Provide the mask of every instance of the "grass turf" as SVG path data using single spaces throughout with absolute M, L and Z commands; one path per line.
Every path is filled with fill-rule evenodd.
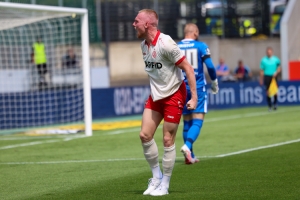
M 184 165 L 179 149 L 182 143 L 181 134 L 181 125 L 177 138 L 177 159 L 172 178 L 168 196 L 160 197 L 164 199 L 300 199 L 300 181 L 299 177 L 300 167 L 300 142 L 216 159 L 214 156 L 242 150 L 296 139 L 300 139 L 299 107 L 281 107 L 278 112 L 269 113 L 265 112 L 265 108 L 255 108 L 213 111 L 207 115 L 201 135 L 194 148 L 198 156 L 203 157 L 200 163 L 189 166 Z M 129 129 L 122 129 L 124 132 L 104 131 L 95 132 L 93 137 L 84 138 L 67 141 L 60 137 L 47 138 L 35 137 L 28 137 L 18 140 L 5 140 L 19 137 L 17 136 L 0 136 L 0 199 L 149 199 L 154 197 L 143 196 L 142 192 L 147 188 L 147 180 L 151 175 L 149 168 L 143 156 L 138 135 L 138 127 Z M 162 157 L 161 129 L 160 127 L 155 136 Z M 41 142 L 35 145 L 5 149 L 1 148 L 13 145 L 27 144 L 34 142 Z M 207 158 L 203 156 L 211 156 L 214 158 Z

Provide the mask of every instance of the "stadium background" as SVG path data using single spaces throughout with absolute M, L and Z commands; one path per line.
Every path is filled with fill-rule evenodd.
M 183 28 L 185 23 L 194 22 L 200 27 L 200 39 L 209 45 L 216 66 L 220 57 L 224 58 L 231 71 L 236 67 L 238 60 L 243 60 L 253 73 L 252 83 L 244 83 L 220 84 L 220 95 L 209 97 L 209 107 L 213 109 L 265 105 L 265 96 L 262 88 L 258 84 L 259 64 L 261 57 L 265 55 L 266 46 L 272 46 L 276 55 L 280 58 L 281 54 L 279 28 L 280 20 L 286 5 L 285 1 L 253 0 L 236 1 L 232 0 L 224 1 L 222 10 L 222 1 L 212 1 L 211 7 L 207 6 L 208 1 L 202 0 L 176 1 L 166 0 L 162 1 L 156 0 L 105 1 L 79 0 L 75 1 L 67 0 L 50 1 L 44 0 L 27 0 L 9 1 L 4 2 L 10 2 L 31 4 L 87 8 L 89 15 L 90 56 L 92 95 L 92 107 L 93 119 L 136 114 L 141 114 L 143 104 L 149 93 L 148 78 L 143 68 L 144 63 L 140 55 L 140 41 L 136 39 L 134 30 L 132 26 L 132 21 L 139 10 L 146 7 L 157 9 L 160 17 L 159 29 L 170 35 L 177 41 L 183 37 Z M 281 105 L 297 104 L 300 102 L 300 87 L 298 82 L 283 82 L 278 91 L 284 96 L 278 100 Z M 46 124 L 54 124 L 60 121 L 60 117 Z M 5 98 L 13 99 L 15 94 L 9 95 Z M 50 112 L 47 118 L 56 114 Z M 16 100 L 15 104 L 23 104 Z
M 70 123 L 62 118 L 65 106 L 69 108 L 70 114 L 77 117 L 78 113 L 73 111 L 79 110 L 82 118 L 82 104 L 73 105 L 74 101 L 82 100 L 82 88 L 56 88 L 41 90 L 34 88 L 18 88 L 14 85 L 6 84 L 9 78 L 21 85 L 20 79 L 7 76 L 0 70 L 0 199 L 147 199 L 142 194 L 150 174 L 149 167 L 144 159 L 138 135 L 144 103 L 150 92 L 140 50 L 139 40 L 135 39 L 131 25 L 133 18 L 138 10 L 145 7 L 157 9 L 161 17 L 160 29 L 177 40 L 182 39 L 182 29 L 185 22 L 197 22 L 201 32 L 200 39 L 208 43 L 211 49 L 215 65 L 222 56 L 232 71 L 239 59 L 243 59 L 255 74 L 253 80 L 245 83 L 220 83 L 220 92 L 216 95 L 209 94 L 209 113 L 206 117 L 200 137 L 195 144 L 195 152 L 201 160 L 200 164 L 186 166 L 178 148 L 183 142 L 181 137 L 182 123 L 180 124 L 176 140 L 177 156 L 169 194 L 163 199 L 300 199 L 300 181 L 299 177 L 300 165 L 299 154 L 300 146 L 299 129 L 300 81 L 283 80 L 279 81 L 279 109 L 275 112 L 267 112 L 264 89 L 258 84 L 257 77 L 259 62 L 267 46 L 273 46 L 275 55 L 281 58 L 281 48 L 279 30 L 279 24 L 284 4 L 275 9 L 275 4 L 265 0 L 224 0 L 224 15 L 220 13 L 220 0 L 215 5 L 216 10 L 203 15 L 204 11 L 200 9 L 207 1 L 185 0 L 180 1 L 160 0 L 96 0 L 0 0 L 4 2 L 87 8 L 89 13 L 89 25 L 93 130 L 93 137 L 87 137 L 81 132 L 75 134 L 69 130 L 84 130 L 82 121 Z M 159 126 L 155 136 L 160 152 L 164 151 L 161 142 L 162 126 Z M 47 110 L 51 105 L 52 96 L 60 96 L 56 110 Z M 16 74 L 23 67 L 34 67 L 27 65 L 11 66 Z M 0 40 L 0 58 L 4 53 L 3 46 Z M 18 119 L 14 112 L 19 112 L 23 121 Z M 44 126 L 29 126 L 42 122 Z M 50 63 L 50 70 L 56 70 Z M 29 56 L 26 51 L 23 56 Z

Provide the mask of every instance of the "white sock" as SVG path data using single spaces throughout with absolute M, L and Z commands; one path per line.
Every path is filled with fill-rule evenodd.
M 175 163 L 176 155 L 175 144 L 169 147 L 164 147 L 164 154 L 162 163 L 163 169 L 163 175 L 162 184 L 168 188 L 169 187 L 170 177 L 171 177 L 173 168 Z
M 155 178 L 161 179 L 162 177 L 163 176 L 159 165 L 153 168 L 151 168 L 154 179 Z
M 159 166 L 158 153 L 158 149 L 154 139 L 152 139 L 152 140 L 146 143 L 142 143 L 143 148 L 144 152 L 144 155 L 152 171 L 154 179 L 155 178 L 159 178 L 159 180 L 162 176 L 162 174 Z
M 163 176 L 161 184 L 167 188 L 169 188 L 170 178 L 172 177 L 164 175 Z

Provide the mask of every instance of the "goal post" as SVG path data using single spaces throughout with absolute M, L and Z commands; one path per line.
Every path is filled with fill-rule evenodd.
M 289 0 L 286 8 L 282 17 L 280 25 L 281 50 L 282 70 L 282 76 L 283 80 L 289 80 L 289 62 L 292 61 L 300 60 L 300 25 L 299 21 L 300 1 L 298 0 Z
M 89 37 L 88 18 L 88 13 L 87 9 L 81 8 L 72 8 L 26 4 L 0 2 L 0 130 L 24 129 L 38 127 L 48 127 L 54 125 L 73 124 L 84 122 L 84 131 L 87 136 L 92 136 L 92 131 L 91 89 L 90 76 Z

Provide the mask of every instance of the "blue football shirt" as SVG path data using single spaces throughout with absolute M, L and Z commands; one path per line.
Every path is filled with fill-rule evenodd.
M 196 79 L 197 89 L 205 90 L 206 81 L 205 78 L 204 68 L 204 64 L 203 64 L 205 59 L 210 57 L 210 51 L 208 47 L 204 42 L 200 42 L 192 39 L 182 39 L 178 44 L 178 45 L 181 50 L 185 55 L 187 60 L 192 66 L 194 69 L 195 77 Z M 187 75 L 183 72 L 185 78 L 184 80 L 187 86 L 187 89 L 189 89 L 188 82 L 186 76 Z

